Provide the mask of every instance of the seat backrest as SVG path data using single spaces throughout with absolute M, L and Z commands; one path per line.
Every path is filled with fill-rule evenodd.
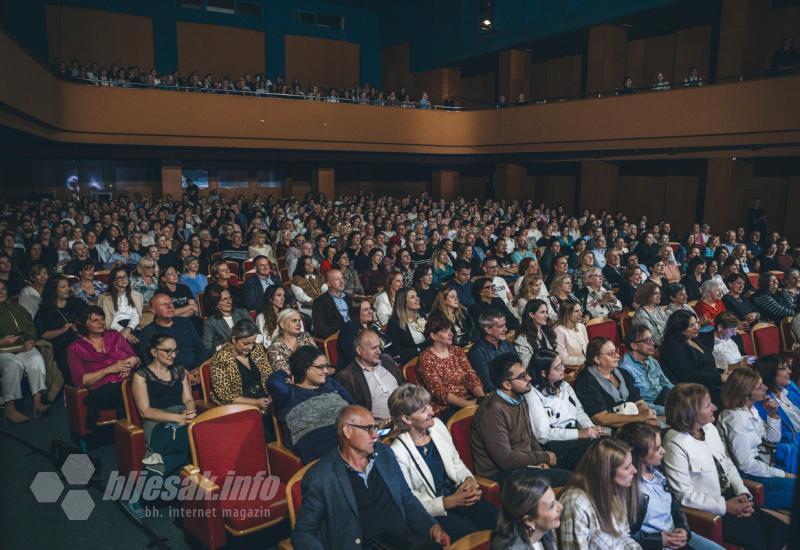
M 295 528 L 296 519 L 302 504 L 302 481 L 305 474 L 319 460 L 314 460 L 297 471 L 286 484 L 286 494 L 291 528 Z
M 198 305 L 199 309 L 200 317 L 204 318 L 205 314 L 204 310 L 205 308 L 204 293 L 202 291 L 198 293 L 197 300 Z
M 752 287 L 757 290 L 759 289 L 759 273 L 755 273 L 751 272 L 747 274 L 748 279 Z
M 780 325 L 782 344 L 782 351 L 785 353 L 791 353 L 793 350 L 795 342 L 794 334 L 792 331 L 792 324 L 795 317 L 789 317 L 782 320 Z
M 477 531 L 463 537 L 454 542 L 451 546 L 451 550 L 486 550 L 490 549 L 492 532 L 491 530 L 486 530 L 482 531 Z
M 402 370 L 404 378 L 408 383 L 415 384 L 417 383 L 417 376 L 416 371 L 418 360 L 418 356 L 410 360 L 404 365 Z
M 742 341 L 744 351 L 746 355 L 752 356 L 756 355 L 752 337 L 749 332 L 737 331 L 737 335 L 738 334 Z
M 755 349 L 756 355 L 761 356 L 768 355 L 779 354 L 781 349 L 780 342 L 780 335 L 777 326 L 771 323 L 759 323 L 752 327 L 751 333 Z
M 202 363 L 200 367 L 200 375 L 201 395 L 203 400 L 209 403 L 211 402 L 211 375 L 210 377 L 211 360 L 209 359 Z
M 277 416 L 273 410 L 272 418 L 274 430 L 276 438 L 277 443 L 278 443 L 285 448 L 287 448 L 285 444 L 284 437 L 283 429 L 281 424 Z
M 245 272 L 249 271 L 254 270 L 254 262 L 252 259 L 248 259 L 243 262 L 243 268 Z
M 326 338 L 323 343 L 323 349 L 327 357 L 328 361 L 330 365 L 335 366 L 338 364 L 338 351 L 337 347 L 338 341 L 338 331 Z
M 628 312 L 624 312 L 621 318 L 620 328 L 623 340 L 625 340 L 630 332 L 632 328 L 634 313 L 630 311 Z
M 202 472 L 208 472 L 220 479 L 224 478 L 229 471 L 239 475 L 255 475 L 261 472 L 269 472 L 261 412 L 256 407 L 245 405 L 227 405 L 212 409 L 198 416 L 189 426 L 189 437 L 192 461 Z
M 127 420 L 133 425 L 138 427 L 142 427 L 141 418 L 133 396 L 132 385 L 132 378 L 123 381 L 122 388 L 124 407 Z
M 464 464 L 470 471 L 474 471 L 474 463 L 471 448 L 471 429 L 473 418 L 479 405 L 472 405 L 461 409 L 452 416 L 448 421 L 447 426 L 449 430 L 456 448 Z
M 240 272 L 240 267 L 238 262 L 233 260 L 226 260 L 226 263 L 231 273 L 238 276 Z
M 611 319 L 605 318 L 596 318 L 588 321 L 586 325 L 587 334 L 590 339 L 598 337 L 610 338 L 617 347 L 619 345 L 620 341 L 616 322 Z
M 772 270 L 768 272 L 773 275 L 774 275 L 781 283 L 784 279 L 785 274 L 784 271 L 778 270 Z

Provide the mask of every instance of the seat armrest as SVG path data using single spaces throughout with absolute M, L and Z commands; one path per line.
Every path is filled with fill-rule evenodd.
M 498 510 L 502 509 L 500 498 L 500 484 L 492 480 L 476 474 L 475 478 L 483 493 L 483 497 L 489 502 L 495 506 Z
M 763 506 L 765 502 L 765 490 L 763 484 L 752 480 L 743 479 L 743 482 L 753 496 L 753 502 L 758 505 Z
M 692 531 L 721 545 L 723 544 L 722 533 L 722 517 L 716 514 L 695 508 L 682 507 L 682 509 L 687 518 L 690 527 Z
M 182 487 L 189 487 L 186 492 L 193 498 L 182 499 L 181 506 L 185 516 L 182 520 L 184 529 L 196 539 L 209 548 L 218 548 L 226 545 L 226 532 L 221 507 L 218 500 L 220 491 L 220 487 L 210 480 L 204 477 L 197 466 L 191 464 L 184 467 L 180 473 Z
M 274 442 L 267 443 L 267 452 L 270 470 L 270 474 L 278 477 L 282 483 L 287 483 L 295 473 L 303 467 L 303 464 L 299 457 L 278 443 Z

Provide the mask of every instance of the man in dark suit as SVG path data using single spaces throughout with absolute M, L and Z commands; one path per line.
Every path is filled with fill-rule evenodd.
M 355 338 L 355 347 L 356 357 L 349 365 L 336 374 L 335 378 L 350 394 L 357 403 L 371 411 L 374 417 L 379 420 L 389 420 L 391 416 L 388 407 L 388 399 L 391 394 L 403 381 L 402 373 L 396 362 L 388 355 L 381 353 L 381 339 L 375 331 L 367 329 L 358 333 Z
M 391 548 L 432 549 L 450 545 L 449 536 L 410 491 L 391 449 L 377 442 L 377 426 L 371 412 L 360 406 L 348 406 L 341 411 L 337 419 L 337 431 L 339 435 L 339 448 L 332 450 L 307 472 L 302 483 L 303 500 L 292 535 L 292 543 L 295 548 L 310 549 L 327 549 L 373 548 L 373 544 Z
M 320 338 L 326 338 L 341 329 L 344 324 L 349 321 L 349 308 L 351 303 L 350 298 L 344 294 L 344 279 L 342 273 L 337 269 L 330 269 L 325 276 L 328 287 L 328 291 L 316 298 L 313 303 L 312 308 L 313 335 Z
M 247 280 L 244 285 L 243 290 L 244 305 L 247 310 L 261 312 L 263 308 L 263 301 L 264 293 L 269 286 L 277 285 L 281 284 L 279 280 L 275 274 L 271 272 L 271 267 L 268 258 L 262 255 L 254 257 L 254 266 L 256 275 Z
M 605 255 L 606 264 L 602 269 L 602 273 L 606 281 L 614 288 L 620 288 L 624 282 L 624 274 L 625 270 L 621 263 L 620 253 L 615 249 L 608 249 Z

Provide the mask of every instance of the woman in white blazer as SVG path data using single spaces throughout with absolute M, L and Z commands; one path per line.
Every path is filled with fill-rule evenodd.
M 398 290 L 403 287 L 403 276 L 401 272 L 394 270 L 388 276 L 386 282 L 384 291 L 378 293 L 375 297 L 374 307 L 378 321 L 382 327 L 386 325 L 391 317 L 394 305 L 394 298 Z
M 752 501 L 752 495 L 744 484 L 713 423 L 716 409 L 705 386 L 685 383 L 676 385 L 667 397 L 666 408 L 667 421 L 670 427 L 664 439 L 665 456 L 663 462 L 667 478 L 682 506 L 696 508 L 722 516 L 724 542 L 758 549 L 781 548 L 786 540 L 787 526 L 768 514 L 763 513 Z
M 779 468 L 771 466 L 770 454 L 761 443 L 777 444 L 781 438 L 781 420 L 778 414 L 778 402 L 766 396 L 767 389 L 758 373 L 748 368 L 735 369 L 723 387 L 721 394 L 724 409 L 718 419 L 718 429 L 730 452 L 733 461 L 739 469 L 743 477 L 763 484 L 765 488 L 765 507 L 773 509 L 791 509 L 794 490 L 794 476 L 785 472 Z M 761 403 L 767 413 L 766 421 L 762 419 L 755 407 L 755 403 Z
M 456 540 L 473 532 L 494 529 L 498 518 L 498 510 L 482 498 L 482 493 L 475 478 L 462 461 L 446 427 L 439 419 L 434 417 L 430 401 L 430 393 L 423 387 L 410 384 L 402 384 L 389 397 L 388 404 L 393 423 L 393 434 L 395 438 L 391 445 L 406 481 L 412 492 L 431 515 L 435 517 L 452 539 Z

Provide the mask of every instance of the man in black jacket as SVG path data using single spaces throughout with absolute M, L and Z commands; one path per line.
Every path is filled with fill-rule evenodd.
M 345 387 L 356 402 L 372 412 L 373 416 L 380 422 L 390 419 L 388 404 L 388 399 L 391 393 L 404 381 L 399 367 L 391 357 L 381 353 L 381 340 L 375 331 L 367 329 L 361 331 L 356 335 L 355 342 L 356 358 L 346 367 L 336 374 L 335 378 L 341 385 Z
M 271 268 L 268 257 L 261 255 L 255 257 L 254 264 L 256 275 L 247 280 L 243 288 L 244 305 L 246 309 L 261 312 L 263 308 L 263 301 L 264 293 L 268 287 L 281 284 L 275 274 L 271 272 Z
M 326 281 L 328 285 L 328 291 L 314 300 L 312 307 L 313 335 L 317 337 L 325 338 L 338 331 L 349 319 L 350 298 L 344 292 L 344 279 L 340 270 L 332 269 L 326 273 Z

